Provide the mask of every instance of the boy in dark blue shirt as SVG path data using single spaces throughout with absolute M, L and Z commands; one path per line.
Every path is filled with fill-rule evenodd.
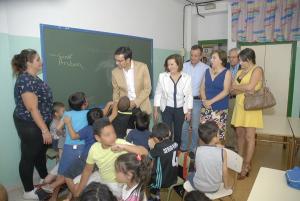
M 148 151 L 149 149 L 148 141 L 151 134 L 151 132 L 147 129 L 149 129 L 150 117 L 147 113 L 143 112 L 138 112 L 136 115 L 136 129 L 131 130 L 128 134 L 126 138 L 127 141 L 136 145 L 139 145 L 145 147 Z

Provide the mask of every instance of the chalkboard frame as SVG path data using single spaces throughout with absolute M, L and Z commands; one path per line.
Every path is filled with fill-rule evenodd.
M 45 45 L 45 31 L 49 29 L 56 30 L 60 30 L 85 33 L 89 33 L 101 35 L 110 36 L 121 36 L 132 38 L 140 39 L 144 40 L 148 40 L 150 43 L 151 48 L 150 53 L 151 53 L 150 58 L 150 66 L 148 66 L 152 87 L 153 85 L 153 75 L 154 71 L 153 66 L 153 39 L 149 38 L 142 37 L 116 33 L 107 32 L 92 30 L 77 28 L 60 26 L 47 24 L 40 24 L 40 34 L 41 50 L 41 54 L 43 61 L 46 61 L 47 59 Z M 43 62 L 43 66 L 42 71 L 43 75 L 43 79 L 47 84 L 47 66 L 46 62 Z M 153 93 L 151 93 L 150 96 L 151 98 Z

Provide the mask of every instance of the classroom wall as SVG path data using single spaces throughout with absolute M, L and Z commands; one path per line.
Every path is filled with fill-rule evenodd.
M 153 0 L 149 1 L 143 0 L 92 0 L 88 1 L 60 0 L 49 1 L 43 0 L 42 1 L 30 0 L 24 1 L 14 0 L 8 1 L 0 1 L 0 78 L 1 81 L 0 90 L 3 95 L 0 96 L 0 134 L 1 138 L 0 143 L 0 182 L 10 189 L 20 185 L 20 181 L 18 171 L 18 164 L 20 156 L 19 145 L 19 140 L 13 123 L 12 116 L 14 105 L 13 91 L 14 81 L 10 65 L 10 61 L 13 55 L 25 48 L 32 48 L 40 52 L 40 35 L 39 23 L 73 27 L 78 28 L 125 34 L 153 38 L 154 49 L 153 53 L 154 77 L 154 84 L 157 80 L 158 74 L 163 71 L 163 67 L 164 59 L 170 54 L 177 53 L 182 44 L 182 2 L 178 0 Z
M 196 14 L 196 8 L 192 8 L 192 43 L 196 43 L 200 40 L 206 40 L 223 39 L 227 39 L 228 35 L 227 33 L 228 31 L 228 3 L 226 2 L 218 2 L 220 3 L 216 3 L 216 9 L 212 10 L 205 10 L 204 7 L 199 7 L 199 13 L 204 16 L 204 18 Z

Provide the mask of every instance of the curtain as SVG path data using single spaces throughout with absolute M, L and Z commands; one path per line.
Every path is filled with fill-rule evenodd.
M 300 0 L 231 0 L 232 20 L 232 41 L 257 42 L 289 41 L 300 40 Z

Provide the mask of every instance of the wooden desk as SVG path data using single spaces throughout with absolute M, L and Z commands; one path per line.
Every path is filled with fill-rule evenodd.
M 254 184 L 251 191 L 247 201 L 299 201 L 300 199 L 300 190 L 297 190 L 290 187 L 287 184 L 285 176 L 285 171 L 272 169 L 263 167 L 261 167 L 259 171 Z
M 292 132 L 293 132 L 294 136 L 294 149 L 292 155 L 292 167 L 295 163 L 295 157 L 297 153 L 298 148 L 300 145 L 300 118 L 289 117 L 288 120 L 290 124 Z
M 292 164 L 293 153 L 294 147 L 294 142 L 293 133 L 291 129 L 290 124 L 287 117 L 283 116 L 271 116 L 265 115 L 263 116 L 264 124 L 264 128 L 260 129 L 256 129 L 258 130 L 256 132 L 258 136 L 257 140 L 260 141 L 271 143 L 284 144 L 288 145 L 288 153 L 287 168 L 290 168 Z M 263 136 L 263 139 L 259 138 Z
M 288 120 L 290 124 L 291 128 L 295 138 L 299 138 L 300 140 L 300 118 L 289 117 Z

